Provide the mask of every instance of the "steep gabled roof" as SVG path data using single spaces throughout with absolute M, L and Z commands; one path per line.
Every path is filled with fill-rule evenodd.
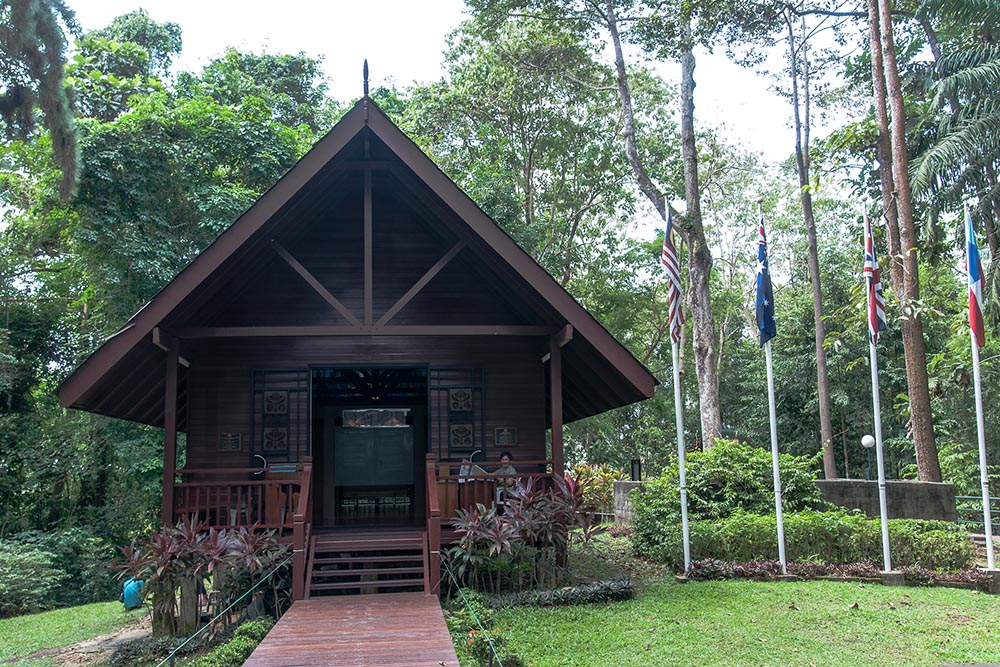
M 153 342 L 153 330 L 175 317 L 180 305 L 205 295 L 224 273 L 239 270 L 239 254 L 265 243 L 301 203 L 302 193 L 320 189 L 325 168 L 342 157 L 347 147 L 362 133 L 371 132 L 415 177 L 417 185 L 429 191 L 461 224 L 463 231 L 489 253 L 495 270 L 511 276 L 516 294 L 544 305 L 553 326 L 572 325 L 574 336 L 564 349 L 564 394 L 566 418 L 570 421 L 652 396 L 656 381 L 650 372 L 457 186 L 368 98 L 362 98 L 298 163 L 123 326 L 75 370 L 58 388 L 59 400 L 62 405 L 152 424 L 162 424 L 164 352 Z M 125 383 L 144 382 L 146 387 L 134 400 L 142 409 L 125 408 L 105 397 Z

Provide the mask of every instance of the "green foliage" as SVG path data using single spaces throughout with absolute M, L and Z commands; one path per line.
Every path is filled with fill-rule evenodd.
M 91 526 L 76 526 L 71 528 L 45 533 L 38 531 L 30 531 L 9 536 L 5 541 L 11 544 L 19 545 L 28 550 L 36 549 L 53 554 L 56 562 L 68 585 L 62 586 L 54 596 L 46 597 L 47 607 L 60 606 L 71 606 L 117 599 L 120 593 L 120 586 L 114 579 L 111 566 L 117 554 L 116 549 Z
M 188 663 L 190 667 L 240 667 L 263 639 L 274 625 L 274 619 L 259 619 L 243 623 L 236 630 L 230 639 L 206 655 Z
M 614 508 L 614 482 L 626 478 L 624 470 L 605 464 L 590 464 L 582 462 L 572 467 L 571 474 L 584 485 L 584 500 L 586 504 L 595 507 L 600 513 L 612 513 Z
M 55 606 L 54 600 L 61 586 L 67 581 L 68 577 L 59 567 L 56 555 L 41 548 L 0 541 L 0 617 L 10 616 L 45 610 Z
M 763 513 L 773 512 L 774 502 L 772 460 L 768 450 L 733 441 L 720 440 L 711 450 L 688 453 L 686 463 L 689 515 L 692 520 L 724 518 L 736 512 Z M 646 481 L 641 490 L 633 491 L 629 498 L 635 510 L 634 524 L 635 539 L 641 550 L 660 539 L 660 527 L 680 523 L 680 504 L 678 470 L 675 464 L 657 478 Z M 808 459 L 782 454 L 779 458 L 782 486 L 782 503 L 784 511 L 789 511 L 822 506 L 818 488 L 813 481 L 817 458 Z
M 879 520 L 841 510 L 833 512 L 793 512 L 783 515 L 787 558 L 792 561 L 844 564 L 869 561 L 881 562 L 881 525 Z M 778 552 L 775 516 L 738 513 L 723 519 L 692 521 L 690 525 L 692 559 L 712 559 L 741 562 L 773 559 Z M 890 543 L 894 567 L 920 567 L 949 571 L 967 568 L 973 563 L 974 551 L 967 533 L 954 525 L 943 522 L 908 519 L 890 519 Z M 664 525 L 657 535 L 634 541 L 639 554 L 662 560 L 675 568 L 683 565 L 681 527 L 674 525 Z
M 622 578 L 553 589 L 535 590 L 492 596 L 487 599 L 487 604 L 494 609 L 500 609 L 517 606 L 560 606 L 612 602 L 630 599 L 635 595 L 634 584 L 628 579 Z

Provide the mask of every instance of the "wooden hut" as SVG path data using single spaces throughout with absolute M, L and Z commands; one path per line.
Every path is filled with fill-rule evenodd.
M 459 505 L 495 499 L 493 475 L 501 452 L 511 451 L 519 477 L 563 472 L 562 424 L 651 397 L 655 382 L 649 371 L 478 207 L 366 96 L 294 167 L 67 378 L 58 390 L 61 405 L 164 428 L 162 523 L 169 524 L 188 513 L 217 526 L 263 525 L 290 537 L 296 544 L 295 594 L 298 599 L 323 584 L 312 581 L 313 562 L 339 538 L 344 553 L 378 535 L 420 551 L 422 578 L 432 588 L 442 529 Z M 178 432 L 186 433 L 184 470 L 176 469 Z M 467 458 L 479 466 L 461 469 Z

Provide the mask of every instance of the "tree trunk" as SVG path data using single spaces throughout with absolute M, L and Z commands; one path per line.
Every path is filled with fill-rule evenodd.
M 181 578 L 180 593 L 179 636 L 188 637 L 198 630 L 199 619 L 199 592 L 198 577 L 186 575 Z
M 824 476 L 827 480 L 837 478 L 838 474 L 834 452 L 827 362 L 824 344 L 825 338 L 824 313 L 815 219 L 811 195 L 809 146 L 810 122 L 808 57 L 802 56 L 804 69 L 803 78 L 805 105 L 804 122 L 800 114 L 799 79 L 799 54 L 796 45 L 791 10 L 785 14 L 788 31 L 796 162 L 799 182 L 799 191 L 808 243 L 808 265 L 814 308 L 814 330 L 817 372 L 817 395 L 819 407 L 820 433 L 823 455 Z M 801 45 L 805 49 L 805 40 Z
M 711 307 L 709 285 L 712 263 L 712 256 L 705 237 L 701 214 L 693 120 L 694 58 L 689 23 L 685 23 L 687 49 L 682 56 L 681 128 L 684 169 L 685 195 L 687 206 L 686 226 L 678 230 L 690 248 L 689 265 L 690 288 L 688 295 L 692 316 L 693 345 L 699 392 L 702 443 L 709 448 L 721 429 L 721 413 L 719 395 L 719 383 L 714 334 L 714 319 Z M 635 126 L 631 94 L 628 84 L 613 0 L 606 3 L 606 18 L 615 53 L 616 78 L 623 112 L 623 129 L 627 157 L 641 191 L 655 207 L 665 222 L 667 205 L 664 195 L 653 183 L 645 169 L 635 143 Z
M 941 476 L 933 430 L 926 363 L 926 354 L 919 308 L 919 283 L 916 230 L 909 182 L 908 163 L 905 141 L 905 113 L 893 43 L 889 0 L 868 0 L 871 29 L 872 65 L 877 119 L 880 128 L 879 147 L 880 174 L 883 182 L 883 203 L 892 214 L 887 216 L 890 244 L 892 286 L 900 305 L 910 411 L 909 427 L 914 441 L 919 480 L 940 482 Z M 887 118 L 886 101 L 891 109 L 891 118 Z M 888 183 L 886 170 L 891 166 L 891 179 Z
M 681 26 L 685 46 L 681 58 L 682 73 L 681 84 L 681 142 L 688 224 L 691 230 L 689 235 L 691 288 L 688 296 L 693 320 L 693 345 L 696 371 L 698 376 L 702 439 L 704 448 L 710 448 L 721 431 L 721 412 L 717 360 L 714 334 L 715 326 L 710 297 L 710 279 L 713 259 L 705 237 L 701 211 L 694 120 L 695 60 L 689 19 Z

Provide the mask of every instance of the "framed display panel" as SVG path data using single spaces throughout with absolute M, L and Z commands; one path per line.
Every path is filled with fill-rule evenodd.
M 431 450 L 442 460 L 454 460 L 468 455 L 476 450 L 484 450 L 486 446 L 485 435 L 485 417 L 483 405 L 484 385 L 484 374 L 482 368 L 464 367 L 431 367 L 429 373 L 429 403 Z
M 297 370 L 257 370 L 252 372 L 250 458 L 253 465 L 255 455 L 263 456 L 269 463 L 280 462 L 299 462 L 309 453 L 309 388 L 310 372 L 305 369 Z

